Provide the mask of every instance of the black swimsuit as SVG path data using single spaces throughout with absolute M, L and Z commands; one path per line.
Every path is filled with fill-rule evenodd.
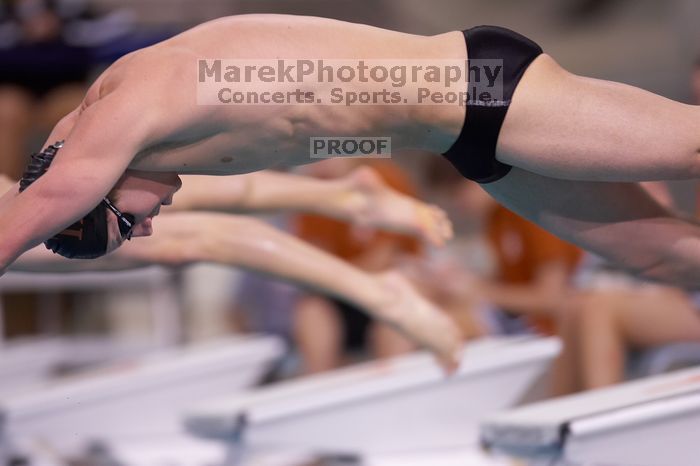
M 492 26 L 480 26 L 463 31 L 467 45 L 469 61 L 476 60 L 503 60 L 503 97 L 497 101 L 484 101 L 472 98 L 467 102 L 466 117 L 461 132 L 456 141 L 444 155 L 459 171 L 465 177 L 480 183 L 489 183 L 504 177 L 512 167 L 496 160 L 496 146 L 500 130 L 510 104 L 514 91 L 527 68 L 534 59 L 542 53 L 542 49 L 531 40 L 510 30 Z

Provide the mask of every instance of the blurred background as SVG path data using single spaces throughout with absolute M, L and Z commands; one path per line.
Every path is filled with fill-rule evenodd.
M 38 150 L 55 122 L 79 103 L 86 88 L 101 71 L 122 54 L 156 42 L 192 26 L 220 16 L 251 13 L 278 13 L 322 16 L 426 35 L 488 23 L 509 27 L 537 41 L 566 68 L 575 73 L 632 84 L 673 99 L 693 103 L 700 95 L 697 68 L 700 45 L 700 3 L 691 0 L 532 0 L 526 4 L 516 0 L 196 0 L 3 0 L 0 7 L 0 172 L 17 179 L 30 152 Z M 0 280 L 1 300 L 0 340 L 6 344 L 39 336 L 76 336 L 102 338 L 138 345 L 170 346 L 244 332 L 264 332 L 282 336 L 294 351 L 291 373 L 317 372 L 373 355 L 389 355 L 411 349 L 409 345 L 377 331 L 354 309 L 282 283 L 221 267 L 199 265 L 187 269 L 127 274 L 107 284 L 89 281 L 46 282 L 41 279 Z M 411 157 L 395 157 L 388 166 L 374 167 L 398 188 L 440 205 L 454 217 L 458 238 L 439 252 L 398 238 L 387 238 L 306 216 L 273 216 L 266 220 L 367 269 L 375 270 L 403 263 L 404 258 L 420 259 L 442 283 L 427 283 L 425 292 L 456 313 L 470 337 L 492 332 L 558 332 L 563 304 L 575 302 L 561 293 L 597 282 L 580 271 L 583 253 L 503 213 L 475 187 L 450 175 L 444 165 L 417 153 Z M 657 187 L 677 209 L 694 215 L 697 199 L 695 183 L 676 183 Z M 354 167 L 343 162 L 326 162 L 300 171 L 318 177 L 342 176 Z M 621 284 L 619 276 L 612 282 L 625 291 L 637 290 L 633 277 Z M 317 334 L 337 334 L 335 341 L 314 341 Z
M 0 173 L 18 180 L 31 153 L 39 150 L 57 120 L 80 104 L 86 88 L 111 63 L 124 54 L 167 38 L 190 27 L 221 16 L 254 13 L 276 13 L 323 16 L 427 36 L 487 23 L 511 28 L 535 40 L 568 70 L 582 75 L 628 83 L 685 103 L 700 104 L 700 1 L 685 0 L 373 0 L 2 0 L 0 4 Z M 405 236 L 382 233 L 311 215 L 270 215 L 261 218 L 371 273 L 395 268 L 413 280 L 422 293 L 456 319 L 468 339 L 497 335 L 557 335 L 565 345 L 547 382 L 549 394 L 566 394 L 616 383 L 629 378 L 700 362 L 700 328 L 694 296 L 677 289 L 642 282 L 552 236 L 495 204 L 477 185 L 462 180 L 446 162 L 418 153 L 370 164 L 372 168 L 390 187 L 443 207 L 455 222 L 456 238 L 443 249 L 434 249 Z M 415 347 L 393 331 L 374 322 L 348 303 L 268 278 L 220 266 L 198 265 L 174 269 L 151 268 L 105 276 L 88 273 L 75 276 L 9 275 L 0 279 L 0 392 L 21 387 L 32 360 L 32 383 L 58 378 L 85 369 L 159 350 L 254 333 L 275 336 L 285 343 L 282 365 L 275 364 L 269 380 L 323 372 L 355 362 L 412 352 Z M 650 184 L 646 187 L 659 201 L 685 214 L 696 216 L 698 195 L 696 182 Z M 359 162 L 334 159 L 299 169 L 299 173 L 321 178 L 348 176 Z M 16 360 L 25 372 L 2 365 Z M 63 342 L 60 351 L 45 342 Z

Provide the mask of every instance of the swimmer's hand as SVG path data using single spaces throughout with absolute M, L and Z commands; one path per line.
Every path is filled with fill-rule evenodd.
M 345 179 L 349 189 L 346 195 L 339 202 L 342 208 L 347 210 L 350 221 L 358 225 L 387 230 L 415 236 L 435 246 L 441 246 L 453 236 L 452 224 L 444 211 L 436 206 L 427 204 L 421 201 L 401 193 L 388 186 L 372 167 L 362 166 L 350 173 Z
M 447 374 L 453 374 L 459 368 L 464 339 L 456 323 L 447 315 L 416 291 L 407 279 L 400 274 L 392 271 L 381 274 L 379 278 L 393 293 L 394 298 L 381 308 L 381 314 L 377 316 L 396 328 L 414 342 L 432 352 L 445 370 Z

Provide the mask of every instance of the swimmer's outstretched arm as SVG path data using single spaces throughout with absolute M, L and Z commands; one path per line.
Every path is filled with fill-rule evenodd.
M 700 289 L 700 226 L 673 214 L 658 203 L 639 184 L 574 181 L 568 181 L 550 178 L 515 168 L 504 179 L 482 186 L 494 197 L 509 208 L 562 238 L 600 255 L 642 277 L 665 282 L 690 289 Z
M 398 192 L 386 185 L 372 168 L 365 166 L 356 169 L 348 175 L 341 178 L 326 180 L 286 173 L 263 171 L 242 175 L 219 177 L 193 175 L 183 177 L 183 186 L 174 198 L 172 205 L 162 209 L 163 212 L 190 210 L 204 210 L 228 212 L 242 212 L 280 210 L 291 210 L 317 214 L 368 226 L 414 235 L 439 246 L 452 237 L 451 224 L 443 210 Z
M 150 126 L 147 121 L 133 121 L 150 117 L 142 117 L 146 112 L 139 111 L 139 103 L 126 90 L 113 92 L 80 111 L 75 111 L 68 115 L 55 127 L 48 141 L 65 140 L 65 144 L 60 153 L 53 162 L 50 170 L 21 194 L 10 191 L 0 201 L 0 275 L 22 253 L 64 229 L 82 217 L 95 207 L 117 182 L 138 152 Z
M 11 269 L 21 271 L 58 271 L 113 270 L 156 264 L 171 266 L 180 266 L 197 262 L 209 262 L 249 269 L 320 290 L 357 305 L 375 317 L 396 327 L 414 341 L 434 352 L 445 367 L 454 368 L 462 342 L 459 331 L 449 318 L 424 298 L 401 276 L 395 273 L 370 274 L 292 236 L 277 230 L 263 222 L 248 217 L 200 212 L 164 214 L 155 219 L 154 235 L 129 242 L 111 254 L 95 260 L 84 261 L 63 259 L 39 248 L 35 248 L 17 261 Z

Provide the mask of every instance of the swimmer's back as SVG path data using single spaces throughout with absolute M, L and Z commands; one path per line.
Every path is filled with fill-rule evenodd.
M 278 15 L 246 15 L 218 19 L 201 25 L 160 43 L 125 56 L 109 67 L 91 88 L 83 104 L 84 109 L 112 95 L 110 109 L 126 100 L 141 108 L 141 127 L 145 118 L 148 128 L 140 130 L 147 134 L 129 167 L 142 170 L 173 171 L 184 173 L 232 174 L 258 170 L 272 165 L 283 166 L 309 163 L 308 142 L 310 136 L 329 134 L 352 134 L 372 128 L 385 134 L 406 117 L 401 106 L 359 106 L 355 107 L 292 105 L 280 106 L 197 105 L 197 61 L 204 58 L 239 59 L 253 58 L 266 59 L 279 57 L 345 59 L 457 57 L 465 53 L 461 32 L 429 37 L 406 34 L 358 24 L 320 18 Z M 276 83 L 276 89 L 283 92 L 297 89 L 298 83 Z M 256 142 L 265 140 L 263 147 Z
M 155 47 L 184 47 L 201 57 L 214 58 L 332 58 L 336 59 L 351 58 L 434 58 L 436 53 L 444 53 L 444 44 L 437 45 L 426 36 L 415 35 L 359 24 L 324 18 L 304 16 L 268 14 L 252 14 L 225 17 L 201 24 L 159 44 Z M 456 57 L 460 57 L 463 52 L 464 45 L 455 40 Z

